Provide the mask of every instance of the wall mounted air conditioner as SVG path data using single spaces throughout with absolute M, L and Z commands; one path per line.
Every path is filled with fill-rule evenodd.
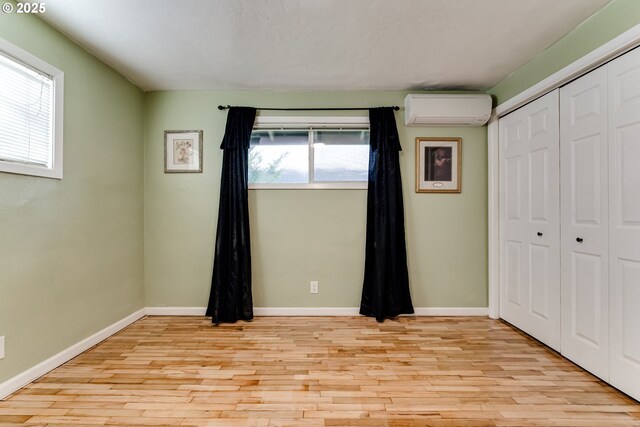
M 405 125 L 410 126 L 483 126 L 489 119 L 491 114 L 492 100 L 490 95 L 482 94 L 408 94 L 405 99 Z

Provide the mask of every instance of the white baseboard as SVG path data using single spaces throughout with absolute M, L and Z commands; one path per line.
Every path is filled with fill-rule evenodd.
M 415 307 L 414 310 L 416 316 L 483 316 L 488 316 L 488 307 Z
M 254 316 L 355 316 L 359 315 L 359 307 L 254 307 Z M 416 307 L 414 310 L 416 316 L 488 316 L 488 311 L 487 307 Z M 146 307 L 146 315 L 185 316 L 204 316 L 206 311 L 206 307 Z
M 359 307 L 254 307 L 254 316 L 359 316 Z
M 70 360 L 85 351 L 109 337 L 143 317 L 145 314 L 145 309 L 141 309 L 73 345 L 53 356 L 27 370 L 0 384 L 0 401 L 21 388 L 27 385 L 47 373 Z
M 205 316 L 206 311 L 206 307 L 145 307 L 145 315 L 158 316 Z

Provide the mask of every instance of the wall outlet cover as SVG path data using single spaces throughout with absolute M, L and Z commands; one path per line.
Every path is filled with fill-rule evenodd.
M 313 294 L 317 294 L 319 290 L 319 285 L 318 281 L 311 281 L 310 284 L 310 293 Z
M 6 337 L 2 336 L 0 338 L 0 359 L 3 359 L 5 356 L 5 349 L 4 351 L 5 343 L 5 338 Z

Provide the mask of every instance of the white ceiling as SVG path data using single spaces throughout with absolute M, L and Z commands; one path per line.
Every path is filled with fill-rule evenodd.
M 491 87 L 566 34 L 610 1 L 608 0 L 176 0 L 46 0 L 47 12 L 41 17 L 145 90 L 194 89 L 415 89 L 435 88 L 484 90 Z

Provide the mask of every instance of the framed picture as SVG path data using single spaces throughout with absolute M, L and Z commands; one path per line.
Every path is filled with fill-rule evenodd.
M 461 193 L 461 147 L 462 139 L 450 137 L 418 137 L 416 140 L 416 193 L 423 193 L 438 192 L 447 193 Z
M 202 173 L 203 169 L 203 159 L 202 155 L 203 139 L 203 130 L 170 130 L 164 132 L 164 158 L 165 164 L 164 169 L 165 173 Z

